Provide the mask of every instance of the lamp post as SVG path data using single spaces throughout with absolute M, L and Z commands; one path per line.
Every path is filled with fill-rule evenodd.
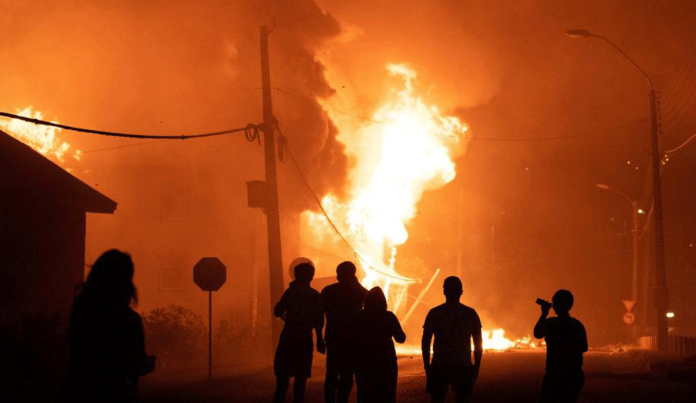
M 624 193 L 605 184 L 596 184 L 597 188 L 613 192 L 619 195 L 630 203 L 632 211 L 632 264 L 631 287 L 631 300 L 637 301 L 638 287 L 638 216 L 639 212 L 636 201 L 632 199 Z M 636 327 L 634 324 L 629 332 L 631 342 L 636 338 Z
M 663 207 L 660 172 L 661 156 L 659 150 L 656 94 L 651 80 L 647 73 L 621 49 L 607 38 L 583 29 L 572 29 L 564 33 L 571 38 L 594 38 L 602 40 L 616 50 L 642 74 L 646 81 L 650 90 L 651 133 L 653 194 L 655 223 L 655 260 L 656 286 L 654 290 L 654 304 L 657 316 L 657 346 L 659 351 L 666 351 L 668 347 L 668 326 L 666 314 L 668 310 L 668 299 L 666 275 L 663 215 Z

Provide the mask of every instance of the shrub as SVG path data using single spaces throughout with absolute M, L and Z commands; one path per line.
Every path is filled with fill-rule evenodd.
M 188 367 L 195 365 L 203 364 L 207 356 L 205 353 L 207 344 L 207 328 L 202 318 L 191 310 L 177 305 L 170 305 L 165 308 L 158 308 L 143 314 L 143 321 L 148 354 L 155 354 L 157 358 L 157 367 L 163 369 L 171 369 Z

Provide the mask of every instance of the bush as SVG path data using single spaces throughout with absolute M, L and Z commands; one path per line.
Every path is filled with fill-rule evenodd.
M 207 347 L 207 329 L 202 317 L 196 314 L 192 310 L 176 305 L 170 305 L 165 308 L 158 308 L 142 315 L 148 354 L 155 354 L 157 358 L 157 367 L 163 369 L 170 369 L 187 367 L 203 364 L 207 356 L 205 352 Z

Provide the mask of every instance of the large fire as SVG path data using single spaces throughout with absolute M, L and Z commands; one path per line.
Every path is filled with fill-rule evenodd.
M 403 318 L 409 285 L 422 280 L 407 277 L 397 272 L 397 248 L 408 240 L 407 226 L 417 213 L 417 205 L 425 191 L 439 188 L 452 181 L 457 174 L 452 158 L 463 151 L 467 126 L 456 117 L 444 115 L 437 106 L 430 105 L 416 93 L 415 82 L 417 76 L 414 70 L 404 65 L 387 65 L 391 77 L 400 79 L 401 87 L 393 90 L 367 123 L 342 138 L 348 153 L 355 160 L 350 175 L 349 201 L 343 202 L 330 193 L 322 201 L 322 207 L 355 250 L 349 250 L 344 244 L 344 251 L 356 259 L 363 271 L 361 282 L 367 289 L 380 285 L 387 296 L 391 310 Z M 534 346 L 528 338 L 514 341 L 507 339 L 503 328 L 491 331 L 483 330 L 484 348 L 491 350 L 504 350 L 523 346 Z M 303 222 L 315 242 L 324 242 L 331 238 L 331 229 L 322 213 L 304 212 Z
M 47 157 L 62 162 L 67 154 L 78 160 L 80 159 L 81 153 L 78 149 L 72 153 L 68 153 L 71 147 L 68 143 L 60 139 L 59 135 L 62 129 L 56 127 L 46 126 L 42 126 L 16 119 L 12 119 L 6 120 L 0 120 L 0 127 L 11 135 Z M 17 115 L 41 120 L 45 120 L 42 112 L 32 110 L 34 109 L 30 106 L 17 111 Z
M 350 176 L 351 183 L 350 200 L 344 203 L 340 202 L 332 195 L 327 195 L 321 203 L 337 225 L 350 239 L 358 254 L 357 258 L 365 273 L 361 281 L 367 287 L 381 286 L 395 311 L 405 301 L 407 285 L 417 280 L 401 275 L 395 270 L 397 247 L 405 243 L 408 238 L 406 226 L 416 213 L 416 206 L 425 191 L 438 188 L 453 180 L 456 174 L 452 153 L 462 151 L 461 143 L 467 128 L 457 117 L 443 116 L 436 106 L 426 104 L 423 99 L 415 94 L 414 84 L 417 72 L 404 65 L 388 65 L 389 74 L 402 80 L 402 88 L 392 91 L 387 100 L 374 114 L 369 123 L 353 133 L 346 149 L 356 161 Z M 325 220 L 320 214 L 308 212 L 304 215 L 314 231 L 329 231 L 328 226 L 316 226 Z

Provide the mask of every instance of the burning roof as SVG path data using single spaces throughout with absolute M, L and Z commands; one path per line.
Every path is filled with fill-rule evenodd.
M 116 209 L 117 203 L 75 177 L 27 145 L 0 130 L 0 189 L 4 194 L 4 198 L 10 197 L 27 202 L 37 202 L 41 201 L 79 208 L 87 212 L 98 213 L 113 213 Z

